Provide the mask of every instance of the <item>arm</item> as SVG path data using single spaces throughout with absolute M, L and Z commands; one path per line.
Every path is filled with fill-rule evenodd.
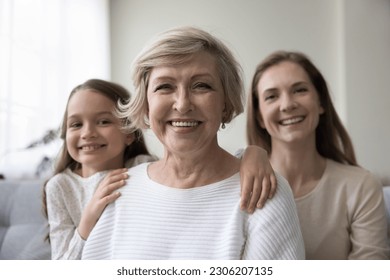
M 73 209 L 73 212 L 82 213 L 78 229 L 75 223 L 79 218 L 77 214 L 73 213 L 73 218 L 68 209 L 72 207 L 80 207 L 75 201 L 81 198 L 75 197 L 68 192 L 64 191 L 59 182 L 55 180 L 49 181 L 46 187 L 47 197 L 48 219 L 50 230 L 50 239 L 52 251 L 52 259 L 80 259 L 81 255 L 86 239 L 93 228 L 105 207 L 109 203 L 120 197 L 116 190 L 124 185 L 124 178 L 127 178 L 127 173 L 123 173 L 128 169 L 120 169 L 109 172 L 100 183 L 95 192 L 93 197 L 84 209 Z
M 81 219 L 78 228 L 78 232 L 83 240 L 86 240 L 93 228 L 96 224 L 106 206 L 116 200 L 120 195 L 120 194 L 117 190 L 125 185 L 125 181 L 128 177 L 127 170 L 126 168 L 122 169 L 117 169 L 109 172 L 99 185 L 94 194 L 92 198 L 86 206 L 82 213 Z
M 367 175 L 362 183 L 360 192 L 356 194 L 355 204 L 352 210 L 352 220 L 350 237 L 352 245 L 352 249 L 347 259 L 377 259 L 389 259 L 389 250 L 387 242 L 387 225 L 385 207 L 383 197 L 383 191 L 380 184 L 371 174 L 367 173 Z
M 271 165 L 266 151 L 260 147 L 252 145 L 247 147 L 242 157 L 240 170 L 241 184 L 241 209 L 247 209 L 249 213 L 253 213 L 256 207 L 258 208 L 262 208 L 268 198 L 272 198 L 275 193 L 277 184 L 274 172 Z
M 248 217 L 247 228 L 247 238 L 242 258 L 245 259 L 264 259 L 268 260 L 279 259 L 305 259 L 305 252 L 303 238 L 301 233 L 299 221 L 294 199 L 290 188 L 286 180 L 277 174 L 277 190 L 273 199 L 267 203 L 261 211 L 257 211 Z
M 76 226 L 67 208 L 69 197 L 68 193 L 62 191 L 60 182 L 55 179 L 50 180 L 46 186 L 46 201 L 47 205 L 49 230 L 51 250 L 51 259 L 76 259 L 80 258 L 81 253 L 84 243 L 76 231 Z

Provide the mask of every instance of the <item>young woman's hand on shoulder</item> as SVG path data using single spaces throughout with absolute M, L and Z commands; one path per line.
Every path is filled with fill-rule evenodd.
M 262 208 L 265 204 L 267 199 L 272 198 L 276 191 L 277 181 L 266 151 L 258 146 L 251 145 L 247 147 L 242 157 L 240 169 L 241 185 L 241 209 L 250 213 L 254 212 L 256 208 Z

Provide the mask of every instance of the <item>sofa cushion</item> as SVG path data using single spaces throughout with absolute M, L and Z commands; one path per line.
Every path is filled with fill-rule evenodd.
M 43 183 L 41 180 L 23 181 L 10 181 L 6 180 L 0 182 L 0 259 L 50 259 L 50 244 L 44 240 L 48 232 L 48 227 L 47 222 L 42 212 L 42 194 L 41 192 Z

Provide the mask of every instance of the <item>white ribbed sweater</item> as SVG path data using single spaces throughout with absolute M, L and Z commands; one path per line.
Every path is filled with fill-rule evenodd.
M 268 201 L 263 209 L 249 215 L 239 209 L 240 195 L 240 179 L 238 173 L 233 176 L 218 183 L 189 189 L 181 189 L 164 186 L 153 181 L 147 175 L 147 164 L 142 164 L 129 170 L 130 177 L 126 186 L 121 189 L 121 197 L 107 207 L 86 242 L 83 252 L 82 259 L 138 259 L 142 260 L 175 259 L 304 259 L 304 248 L 295 205 L 291 191 L 286 181 L 278 175 L 278 185 L 275 197 Z

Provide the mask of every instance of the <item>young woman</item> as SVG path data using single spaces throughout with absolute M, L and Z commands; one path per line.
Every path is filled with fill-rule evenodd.
M 382 190 L 378 181 L 367 171 L 357 165 L 351 141 L 336 112 L 332 103 L 325 79 L 308 57 L 301 53 L 280 51 L 267 56 L 257 67 L 252 81 L 251 90 L 248 99 L 247 135 L 249 144 L 265 148 L 269 153 L 272 167 L 287 179 L 293 191 L 305 244 L 306 259 L 388 259 L 386 231 L 386 221 Z M 247 155 L 254 155 L 253 151 Z

